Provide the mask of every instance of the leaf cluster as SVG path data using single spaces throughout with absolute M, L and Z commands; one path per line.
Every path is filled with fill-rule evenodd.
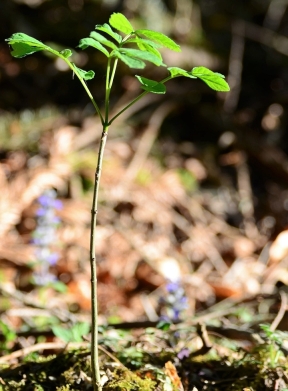
M 95 30 L 90 33 L 89 37 L 81 39 L 78 47 L 84 50 L 90 47 L 100 51 L 107 57 L 109 62 L 113 61 L 116 69 L 118 59 L 131 68 L 138 69 L 144 69 L 147 61 L 157 66 L 165 66 L 159 49 L 164 48 L 179 52 L 181 51 L 180 46 L 164 34 L 156 31 L 145 29 L 141 29 L 135 30 L 127 18 L 122 13 L 113 13 L 110 17 L 109 24 L 96 25 Z M 205 82 L 212 89 L 218 91 L 229 91 L 229 85 L 224 79 L 223 75 L 214 72 L 205 67 L 196 67 L 189 71 L 176 67 L 172 67 L 168 68 L 169 76 L 160 82 L 149 79 L 136 75 L 144 91 L 163 95 L 166 91 L 165 82 L 173 78 L 182 76 L 195 79 L 198 78 Z M 12 49 L 11 54 L 15 57 L 20 58 L 42 50 L 48 51 L 63 59 L 77 75 L 81 79 L 88 80 L 92 79 L 95 74 L 92 70 L 86 71 L 79 68 L 68 59 L 73 55 L 71 49 L 65 49 L 59 52 L 44 44 L 40 41 L 29 36 L 23 33 L 16 33 L 6 40 Z
M 89 331 L 90 327 L 88 323 L 84 322 L 80 322 L 73 325 L 73 326 L 69 328 L 65 328 L 61 326 L 57 325 L 53 326 L 52 329 L 55 336 L 56 336 L 63 341 L 67 343 L 72 342 L 82 342 L 83 340 L 83 335 L 85 335 L 89 333 Z
M 21 58 L 39 51 L 45 50 L 61 58 L 68 63 L 73 71 L 78 72 L 82 79 L 87 80 L 92 79 L 95 75 L 94 71 L 86 71 L 79 68 L 73 63 L 67 59 L 72 56 L 73 52 L 69 49 L 65 49 L 60 52 L 54 49 L 49 46 L 44 44 L 40 41 L 24 33 L 14 33 L 10 38 L 6 39 L 11 48 L 11 55 L 16 58 Z

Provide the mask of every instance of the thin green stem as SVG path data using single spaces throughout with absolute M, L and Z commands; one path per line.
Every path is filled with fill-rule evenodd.
M 99 147 L 98 158 L 95 174 L 95 179 L 93 193 L 93 197 L 91 213 L 91 224 L 90 247 L 91 284 L 91 294 L 92 316 L 92 322 L 91 335 L 92 339 L 91 344 L 91 361 L 93 380 L 94 391 L 102 391 L 101 378 L 100 373 L 99 362 L 98 339 L 98 318 L 97 285 L 96 249 L 96 231 L 97 213 L 99 189 L 100 180 L 103 162 L 104 151 L 106 143 L 108 131 L 108 127 L 103 126 L 103 129 Z
M 104 125 L 104 120 L 101 112 L 90 91 L 87 86 L 87 85 L 83 79 L 78 73 L 76 69 L 73 67 L 70 68 L 73 69 L 74 73 L 76 74 L 80 81 L 87 93 L 92 102 L 93 105 L 96 111 L 100 118 L 102 125 Z
M 115 115 L 108 123 L 109 126 L 113 123 L 116 118 L 117 118 L 124 112 L 139 100 L 147 94 L 150 92 L 148 91 L 144 91 L 139 95 L 126 106 Z M 164 84 L 165 83 L 169 80 L 172 79 L 172 76 L 169 76 L 167 77 L 158 83 L 160 83 Z
M 111 74 L 109 85 L 109 89 L 111 90 L 114 79 L 114 77 L 115 75 L 118 62 L 118 58 L 116 58 L 114 62 L 113 67 Z
M 65 61 L 70 68 L 76 75 L 84 88 L 92 103 L 96 111 L 100 118 L 102 125 L 104 125 L 104 120 L 101 112 L 100 109 L 94 99 L 85 81 L 81 76 L 78 71 L 76 66 L 66 58 L 57 51 L 50 48 L 48 49 L 50 50 L 46 49 L 50 52 L 59 57 L 64 61 Z
M 109 57 L 108 60 L 106 74 L 106 78 L 105 97 L 105 124 L 107 124 L 108 120 L 109 112 L 109 108 L 110 90 L 111 90 L 110 85 L 110 81 L 111 63 L 111 57 Z
M 109 127 L 110 126 L 114 120 L 118 117 L 130 107 L 143 97 L 148 93 L 148 91 L 144 91 L 137 97 L 133 100 L 126 106 L 115 115 L 108 123 Z

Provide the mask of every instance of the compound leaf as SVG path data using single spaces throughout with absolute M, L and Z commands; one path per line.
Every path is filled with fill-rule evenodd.
M 158 66 L 163 65 L 164 65 L 162 62 L 162 58 L 161 58 L 153 53 L 136 49 L 125 48 L 121 48 L 120 50 L 119 48 L 120 53 L 127 55 L 127 56 L 139 59 L 146 61 L 149 61 Z
M 106 24 L 100 25 L 96 25 L 95 28 L 97 30 L 103 31 L 109 35 L 119 43 L 123 42 L 122 41 L 122 38 L 120 34 L 114 32 L 109 25 L 109 24 L 104 23 Z
M 193 76 L 188 72 L 187 71 L 177 67 L 169 67 L 168 70 L 170 73 L 172 77 L 182 76 L 192 78 L 196 78 L 196 76 Z
M 99 42 L 95 40 L 92 38 L 85 38 L 81 39 L 79 44 L 78 47 L 82 48 L 80 49 L 85 49 L 89 46 L 93 47 L 99 50 L 103 53 L 108 57 L 109 57 L 109 53 L 105 47 Z
M 127 65 L 131 68 L 140 69 L 144 69 L 146 65 L 145 62 L 142 61 L 136 58 L 131 57 L 117 50 L 118 51 L 114 51 L 114 55 L 117 57 Z
M 140 30 L 136 30 L 135 33 L 138 37 L 139 34 L 144 36 L 154 41 L 171 50 L 178 52 L 182 51 L 181 50 L 180 46 L 173 41 L 173 40 L 162 33 L 154 31 L 152 30 L 142 29 Z
M 100 43 L 109 47 L 112 49 L 117 49 L 117 46 L 111 41 L 107 39 L 102 35 L 94 31 L 93 30 L 90 34 L 90 37 L 100 42 Z
M 145 90 L 146 91 L 157 94 L 165 94 L 166 90 L 166 88 L 164 84 L 141 76 L 136 75 L 136 77 L 139 81 L 141 84 L 141 88 Z
M 111 26 L 127 35 L 133 32 L 134 29 L 128 19 L 121 13 L 114 13 L 110 16 L 109 21 L 109 22 Z
M 73 65 L 73 66 L 84 80 L 90 80 L 94 78 L 95 74 L 96 73 L 92 70 L 88 71 L 83 70 L 79 68 L 74 64 Z
M 214 72 L 205 67 L 201 66 L 202 67 L 196 67 L 192 69 L 191 74 L 191 75 L 201 79 L 203 81 L 212 89 L 218 91 L 230 91 L 230 88 L 227 82 L 224 80 L 223 75 Z

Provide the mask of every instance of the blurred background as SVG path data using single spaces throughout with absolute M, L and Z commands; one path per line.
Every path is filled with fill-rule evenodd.
M 166 65 L 190 69 L 202 65 L 225 75 L 232 90 L 228 93 L 215 93 L 200 81 L 177 78 L 169 82 L 166 95 L 148 95 L 121 116 L 110 130 L 102 177 L 97 235 L 100 310 L 104 321 L 157 320 L 165 309 L 163 303 L 167 280 L 181 284 L 187 297 L 186 315 L 191 316 L 226 298 L 242 299 L 261 294 L 272 294 L 278 285 L 287 285 L 288 162 L 287 104 L 288 66 L 288 0 L 255 0 L 236 2 L 224 0 L 3 0 L 0 4 L 0 248 L 1 308 L 6 324 L 16 327 L 27 324 L 27 314 L 22 310 L 32 302 L 39 304 L 30 326 L 52 322 L 42 306 L 64 308 L 82 318 L 89 315 L 90 304 L 89 267 L 89 230 L 92 187 L 101 127 L 83 88 L 61 61 L 41 52 L 21 59 L 13 59 L 4 40 L 16 32 L 24 32 L 58 49 L 75 49 L 80 39 L 88 36 L 97 24 L 107 23 L 112 12 L 123 12 L 135 27 L 158 30 L 168 35 L 181 45 L 181 54 L 162 50 Z M 81 68 L 95 71 L 96 77 L 87 83 L 99 106 L 103 108 L 106 58 L 93 49 L 75 50 L 74 61 Z M 120 64 L 111 100 L 113 113 L 141 93 L 134 74 L 140 74 Z M 148 66 L 141 74 L 159 80 L 167 75 L 166 69 Z

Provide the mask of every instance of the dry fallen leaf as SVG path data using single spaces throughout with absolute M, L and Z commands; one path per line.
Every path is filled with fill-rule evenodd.
M 178 375 L 176 368 L 172 362 L 170 361 L 169 361 L 165 363 L 165 374 L 170 378 L 175 390 L 180 391 L 184 391 L 184 387 L 183 386 L 180 378 Z

